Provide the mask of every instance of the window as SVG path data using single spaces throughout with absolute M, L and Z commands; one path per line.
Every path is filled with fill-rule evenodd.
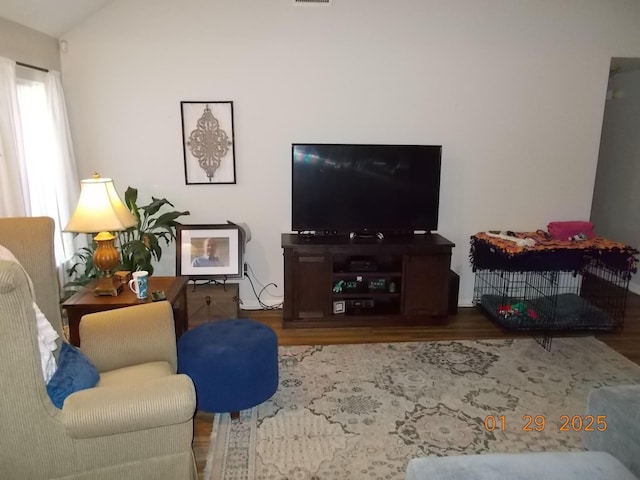
M 16 91 L 20 117 L 19 129 L 21 134 L 24 164 L 28 184 L 24 188 L 24 196 L 31 216 L 47 216 L 54 219 L 56 231 L 54 248 L 57 263 L 61 264 L 73 255 L 74 249 L 70 234 L 61 234 L 70 212 L 68 185 L 70 180 L 76 183 L 75 165 L 69 165 L 69 158 L 63 158 L 63 149 L 58 140 L 58 133 L 62 127 L 59 123 L 66 122 L 66 118 L 56 118 L 52 106 L 56 99 L 49 97 L 53 94 L 47 84 L 49 74 L 32 69 L 16 68 Z

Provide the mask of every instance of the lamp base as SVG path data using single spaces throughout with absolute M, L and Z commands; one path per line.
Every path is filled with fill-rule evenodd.
M 103 273 L 96 284 L 94 291 L 95 296 L 117 296 L 122 286 L 120 281 L 110 272 L 118 265 L 119 259 L 119 254 L 114 243 L 116 237 L 110 232 L 105 231 L 97 234 L 94 238 L 97 244 L 97 246 L 93 256 L 94 264 Z
M 112 276 L 106 277 L 106 276 L 98 279 L 95 285 L 93 290 L 95 296 L 117 296 L 120 292 L 122 288 L 122 284 L 117 277 Z

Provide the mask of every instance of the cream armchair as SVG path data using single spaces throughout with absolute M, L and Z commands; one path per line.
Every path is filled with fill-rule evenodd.
M 81 326 L 82 351 L 95 364 L 101 376 L 96 387 L 71 394 L 59 410 L 49 400 L 43 376 L 37 341 L 37 330 L 29 282 L 23 270 L 14 262 L 0 261 L 0 436 L 0 478 L 23 479 L 196 479 L 196 469 L 191 447 L 195 406 L 195 391 L 190 378 L 176 373 L 176 348 L 171 306 L 165 301 L 84 316 Z M 47 218 L 0 218 L 0 243 L 13 252 L 32 279 L 37 303 L 55 329 L 62 335 L 58 285 L 53 256 L 53 222 Z

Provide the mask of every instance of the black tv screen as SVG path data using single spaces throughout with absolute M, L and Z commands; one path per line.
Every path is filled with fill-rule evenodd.
M 441 145 L 374 145 L 352 144 L 313 144 L 299 143 L 292 145 L 292 230 L 300 232 L 333 233 L 412 233 L 416 230 L 432 231 L 437 229 L 438 219 L 441 161 Z

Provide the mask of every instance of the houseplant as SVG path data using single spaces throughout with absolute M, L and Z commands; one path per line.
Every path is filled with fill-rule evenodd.
M 167 246 L 176 239 L 176 227 L 178 218 L 185 215 L 189 215 L 190 211 L 179 211 L 175 210 L 167 211 L 165 207 L 175 207 L 165 198 L 158 198 L 152 197 L 152 201 L 146 205 L 138 206 L 138 190 L 129 186 L 125 193 L 125 203 L 137 221 L 136 225 L 124 231 L 116 232 L 116 244 L 121 254 L 121 264 L 115 269 L 131 271 L 145 270 L 152 274 L 154 270 L 153 262 L 162 259 L 162 242 Z M 95 242 L 91 241 L 88 247 L 81 248 L 71 260 L 71 266 L 66 270 L 70 281 L 65 284 L 65 291 L 72 291 L 102 274 L 95 266 L 93 262 L 93 256 L 96 246 Z

